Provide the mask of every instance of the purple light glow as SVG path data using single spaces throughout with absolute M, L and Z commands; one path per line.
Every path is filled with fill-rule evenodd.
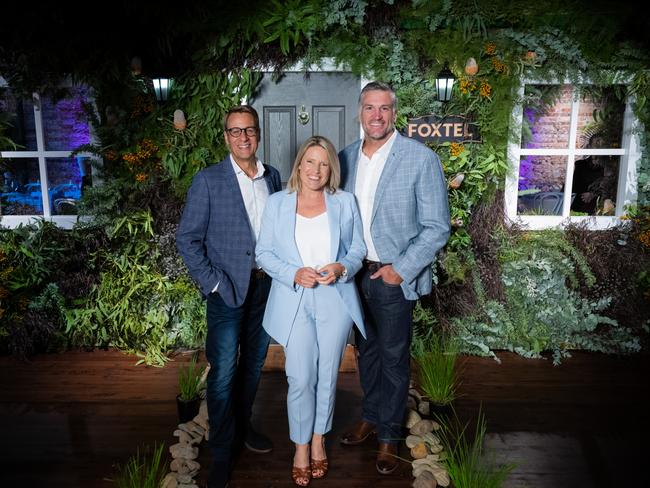
M 520 159 L 518 191 L 530 189 L 529 185 L 534 176 L 534 166 L 532 161 L 533 157 L 528 155 L 527 157 Z
M 518 190 L 526 190 L 531 188 L 535 188 L 535 184 L 531 184 L 534 179 L 534 172 L 535 167 L 532 156 L 528 156 L 520 159 Z M 530 107 L 526 107 L 524 110 L 524 116 L 531 130 L 531 140 L 527 141 L 526 146 L 528 148 L 533 148 L 539 146 L 540 133 L 535 131 L 536 127 L 536 112 L 534 108 Z
M 61 101 L 56 105 L 57 118 L 64 127 L 68 128 L 65 135 L 67 142 L 67 146 L 74 149 L 82 145 L 90 143 L 90 128 L 82 105 L 87 102 L 87 90 L 83 88 L 77 88 L 72 91 L 72 97 Z

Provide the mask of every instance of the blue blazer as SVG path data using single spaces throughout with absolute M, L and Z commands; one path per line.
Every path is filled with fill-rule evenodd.
M 295 240 L 297 193 L 284 191 L 270 197 L 265 208 L 260 235 L 256 248 L 256 258 L 258 263 L 273 279 L 270 293 L 263 321 L 264 329 L 280 344 L 286 347 L 305 288 L 294 283 L 295 274 L 303 265 Z M 330 234 L 331 262 L 340 262 L 347 270 L 348 276 L 329 286 L 334 286 L 340 295 L 352 319 L 365 338 L 365 331 L 362 309 L 353 277 L 359 270 L 366 252 L 359 212 L 353 195 L 339 190 L 333 194 L 325 192 Z
M 394 142 L 377 186 L 373 207 L 370 228 L 373 241 L 381 262 L 390 263 L 403 280 L 401 287 L 406 299 L 415 300 L 432 291 L 432 275 L 431 266 L 436 254 L 447 242 L 450 232 L 450 218 L 448 204 L 447 185 L 439 158 L 433 151 L 423 144 L 398 134 Z M 341 166 L 342 188 L 354 193 L 361 139 L 345 148 L 339 155 Z
M 188 192 L 184 209 L 176 235 L 176 245 L 192 277 L 197 283 L 203 295 L 208 296 L 219 282 L 218 292 L 228 307 L 237 307 L 243 304 L 247 294 L 251 275 L 251 270 L 255 265 L 254 248 L 255 244 L 253 232 L 230 157 L 228 157 L 218 164 L 210 166 L 197 173 Z M 264 165 L 265 169 L 264 178 L 268 186 L 270 195 L 282 189 L 279 171 L 268 165 Z

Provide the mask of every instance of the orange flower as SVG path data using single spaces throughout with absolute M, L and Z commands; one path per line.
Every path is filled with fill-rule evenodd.
M 495 43 L 490 41 L 485 44 L 484 50 L 486 54 L 490 56 L 494 55 L 496 51 L 496 47 L 497 47 Z
M 492 88 L 491 87 L 486 81 L 481 81 L 479 92 L 480 96 L 485 97 L 489 97 L 491 93 Z
M 650 230 L 648 230 L 638 235 L 638 240 L 646 247 L 650 248 Z
M 143 173 L 139 173 L 135 175 L 135 178 L 137 182 L 142 182 L 146 181 L 147 177 L 147 175 Z
M 459 143 L 451 143 L 450 148 L 450 154 L 453 156 L 457 156 L 462 153 L 465 149 L 463 145 Z
M 491 57 L 491 62 L 494 68 L 497 73 L 504 73 L 508 71 L 507 65 L 506 65 L 497 57 L 493 57 L 492 59 Z
M 132 164 L 136 163 L 140 160 L 137 154 L 131 153 L 127 153 L 123 155 L 123 160 L 130 164 Z
M 468 94 L 477 89 L 476 80 L 463 77 L 462 77 L 460 81 L 460 86 L 459 88 L 462 94 Z

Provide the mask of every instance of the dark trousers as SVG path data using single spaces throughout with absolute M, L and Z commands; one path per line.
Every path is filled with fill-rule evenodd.
M 362 409 L 362 419 L 377 426 L 378 441 L 396 443 L 403 438 L 403 424 L 410 377 L 410 347 L 412 332 L 412 313 L 415 301 L 405 299 L 401 286 L 385 284 L 381 278 L 369 279 L 372 272 L 364 268 L 357 274 L 356 278 L 365 315 L 366 340 L 357 330 L 356 341 L 359 352 L 359 369 L 361 386 L 364 394 Z
M 251 416 L 253 403 L 257 390 L 268 348 L 270 338 L 261 325 L 271 284 L 271 278 L 267 276 L 263 278 L 252 279 L 246 300 L 242 306 L 233 308 L 226 305 L 218 293 L 211 293 L 207 299 L 207 321 L 206 356 L 211 367 L 207 378 L 206 393 L 210 428 L 209 443 L 213 456 L 213 468 L 228 470 L 231 462 L 231 455 L 237 426 L 246 426 Z

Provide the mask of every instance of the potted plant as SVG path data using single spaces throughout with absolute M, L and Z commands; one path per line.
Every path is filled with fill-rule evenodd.
M 446 417 L 451 413 L 453 403 L 456 397 L 458 384 L 456 365 L 458 353 L 458 347 L 456 341 L 444 335 L 436 334 L 432 328 L 424 335 L 414 335 L 411 352 L 417 371 L 417 377 L 416 381 L 419 388 L 429 402 L 429 415 Z
M 205 367 L 200 367 L 197 363 L 196 356 L 193 356 L 188 364 L 179 366 L 178 373 L 179 388 L 180 392 L 176 397 L 178 410 L 179 422 L 183 423 L 193 419 L 198 414 L 201 400 L 200 394 L 203 387 L 204 380 L 203 375 Z

